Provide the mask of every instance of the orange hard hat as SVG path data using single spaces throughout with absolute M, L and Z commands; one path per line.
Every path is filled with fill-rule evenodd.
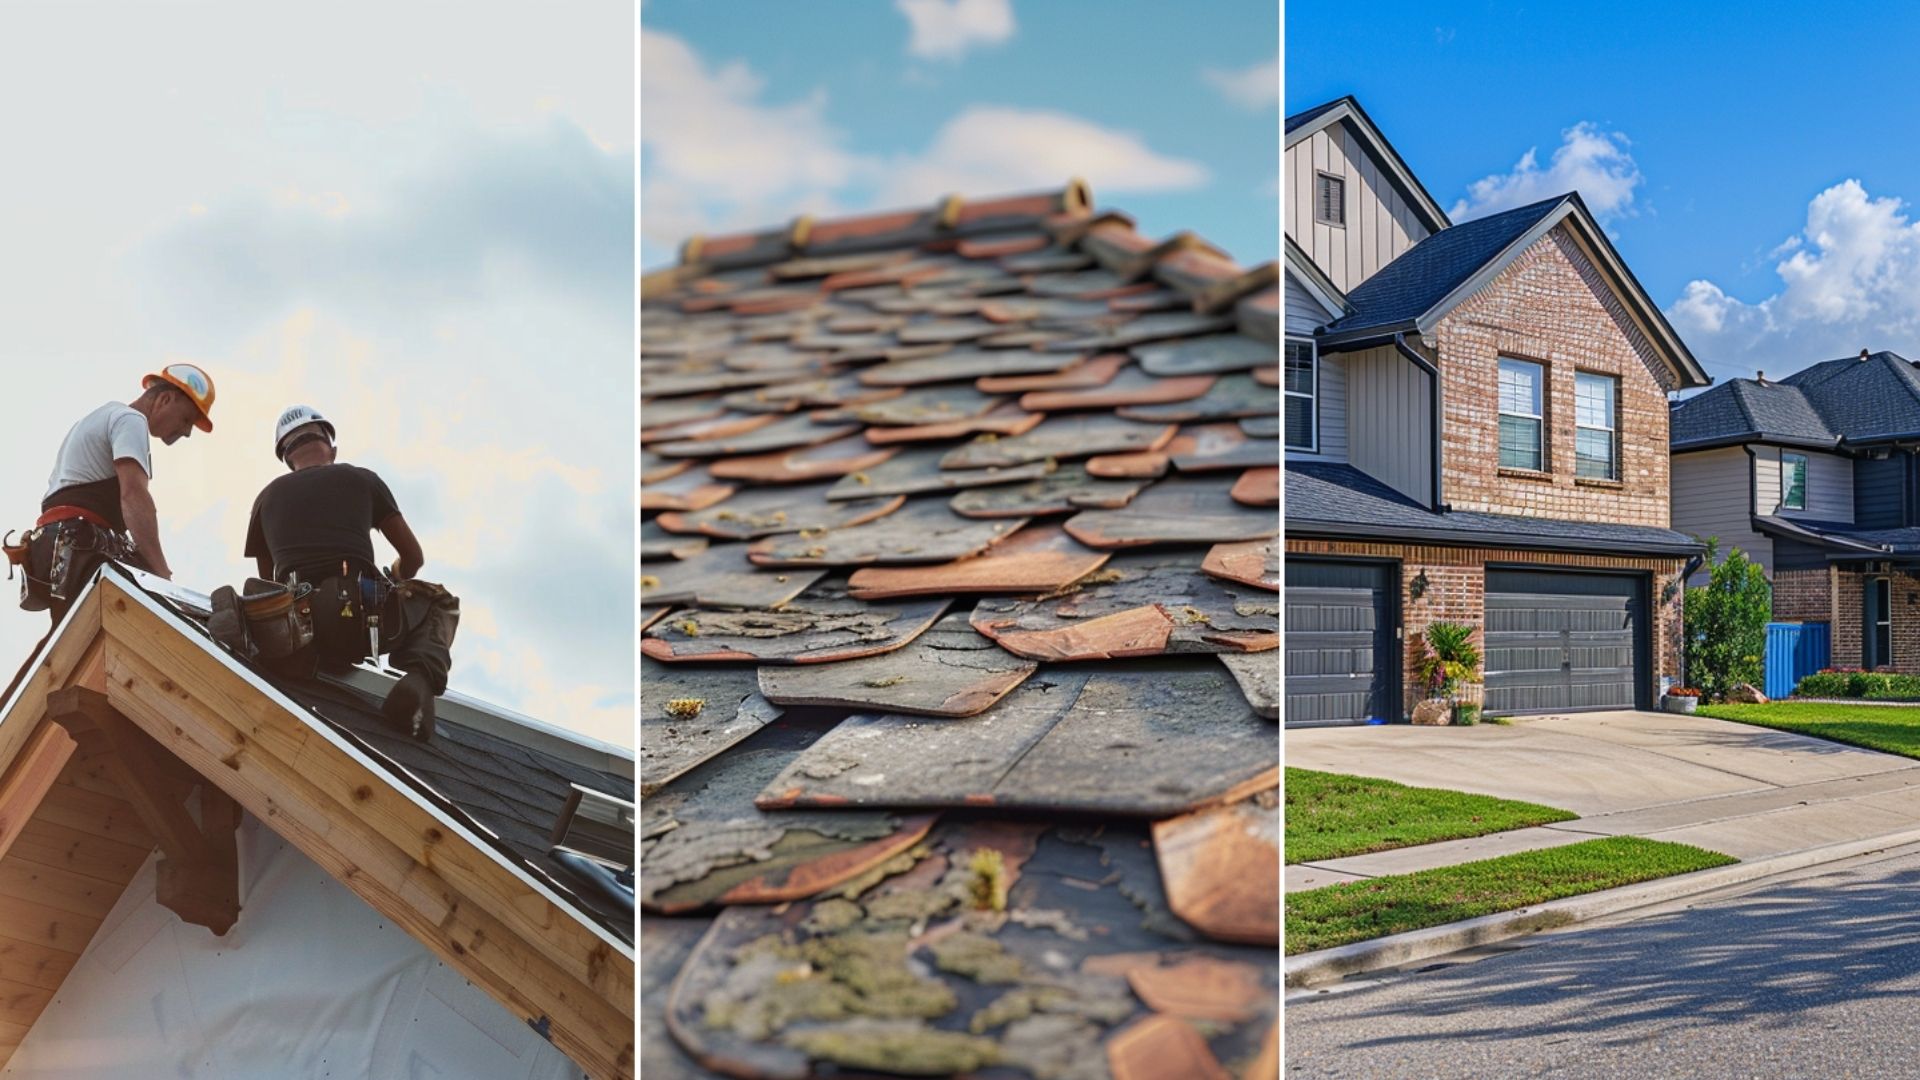
M 165 384 L 177 389 L 190 399 L 200 414 L 194 425 L 208 434 L 213 430 L 209 414 L 215 399 L 215 390 L 211 378 L 198 366 L 186 363 L 168 364 L 157 373 L 145 376 L 142 382 L 143 389 L 150 389 L 157 385 Z

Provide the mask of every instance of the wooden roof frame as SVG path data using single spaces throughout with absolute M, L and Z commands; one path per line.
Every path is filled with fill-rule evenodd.
M 109 566 L 86 590 L 42 649 L 11 700 L 0 704 L 0 867 L 7 863 L 7 847 L 44 812 L 47 790 L 75 754 L 75 740 L 49 716 L 49 696 L 75 686 L 104 695 L 104 703 L 213 788 L 229 797 L 488 995 L 538 1030 L 594 1077 L 634 1077 L 635 952 L 526 872 L 469 828 L 411 791 L 322 721 L 240 665 L 118 570 Z M 44 997 L 28 1015 L 0 1015 L 0 1063 L 19 1042 L 64 975 L 64 969 L 41 980 Z M 151 851 L 158 839 L 130 820 L 127 841 Z M 98 919 L 77 922 L 84 939 L 68 952 L 83 950 Z M 10 973 L 0 960 L 0 981 Z

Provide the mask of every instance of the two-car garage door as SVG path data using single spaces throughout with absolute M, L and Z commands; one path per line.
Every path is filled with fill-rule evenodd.
M 1645 707 L 1647 650 L 1645 577 L 1558 570 L 1488 569 L 1485 578 L 1484 645 L 1485 711 L 1498 714 Z M 1399 565 L 1289 559 L 1286 564 L 1285 719 L 1290 726 L 1401 719 L 1397 598 L 1400 575 Z

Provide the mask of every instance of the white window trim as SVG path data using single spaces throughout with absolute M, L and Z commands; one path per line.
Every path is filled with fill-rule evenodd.
M 1528 471 L 1548 472 L 1550 463 L 1546 454 L 1544 412 L 1547 397 L 1546 384 L 1546 369 L 1544 364 L 1522 358 L 1502 356 L 1498 358 L 1496 369 L 1496 398 L 1497 416 L 1531 419 L 1536 422 L 1536 451 L 1540 465 Z M 1510 363 L 1530 366 L 1536 374 L 1535 388 L 1539 399 L 1538 413 L 1532 414 L 1509 412 L 1505 409 L 1499 381 L 1500 368 Z M 1496 437 L 1496 467 L 1528 469 L 1524 466 L 1509 466 L 1499 461 L 1500 446 Z
M 1314 198 L 1314 223 L 1334 228 L 1346 228 L 1346 219 L 1345 190 L 1348 182 L 1345 176 L 1323 170 L 1316 170 Z M 1340 198 L 1339 203 L 1340 220 L 1336 222 L 1321 217 L 1320 182 L 1322 178 L 1329 180 L 1338 186 Z
M 1581 430 L 1607 431 L 1610 450 L 1607 476 L 1583 478 L 1619 482 L 1621 476 L 1617 413 L 1619 409 L 1620 381 L 1618 377 L 1601 372 L 1575 371 L 1575 474 L 1579 478 L 1579 454 L 1578 435 Z M 1600 380 L 1610 386 L 1609 401 L 1612 407 L 1608 412 L 1606 427 L 1579 423 L 1579 385 L 1582 378 Z
M 1780 455 L 1780 480 L 1779 503 L 1781 510 L 1792 510 L 1805 512 L 1807 508 L 1807 490 L 1810 478 L 1809 457 L 1804 454 L 1783 451 Z M 1801 505 L 1792 507 L 1788 502 L 1788 494 L 1791 489 L 1788 462 L 1790 457 L 1799 459 L 1801 466 Z
M 1283 451 L 1288 450 L 1317 454 L 1319 438 L 1318 391 L 1318 363 L 1317 340 L 1305 337 L 1286 337 L 1285 345 L 1304 345 L 1308 350 L 1312 389 L 1310 393 L 1301 393 L 1287 388 L 1284 348 L 1282 359 L 1282 433 Z M 1295 445 L 1289 442 L 1285 427 L 1286 411 L 1284 407 L 1286 398 L 1303 398 L 1309 401 L 1310 430 L 1311 438 L 1308 445 Z

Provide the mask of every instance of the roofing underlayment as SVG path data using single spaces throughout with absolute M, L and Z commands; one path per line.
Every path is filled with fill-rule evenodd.
M 648 1076 L 802 1077 L 865 1070 L 1014 1077 L 1269 1076 L 1277 1073 L 1279 294 L 1275 264 L 1244 270 L 1190 233 L 1154 242 L 1118 213 L 1096 213 L 1080 183 L 1059 192 L 973 202 L 690 241 L 679 266 L 648 275 L 642 286 L 641 1053 Z
M 83 594 L 0 713 L 0 915 L 0 993 L 8 1004 L 0 1031 L 7 1053 L 19 1043 L 140 867 L 158 846 L 161 900 L 189 921 L 223 934 L 236 913 L 231 830 L 242 810 L 275 832 L 596 1077 L 634 1075 L 632 899 L 602 867 L 554 848 L 555 825 L 581 801 L 632 807 L 634 763 L 623 752 L 452 694 L 443 701 L 436 738 L 424 746 L 387 730 L 377 708 L 391 678 L 367 669 L 320 679 L 271 676 L 234 657 L 205 634 L 206 597 L 109 564 Z M 208 869 L 225 858 L 226 875 Z

